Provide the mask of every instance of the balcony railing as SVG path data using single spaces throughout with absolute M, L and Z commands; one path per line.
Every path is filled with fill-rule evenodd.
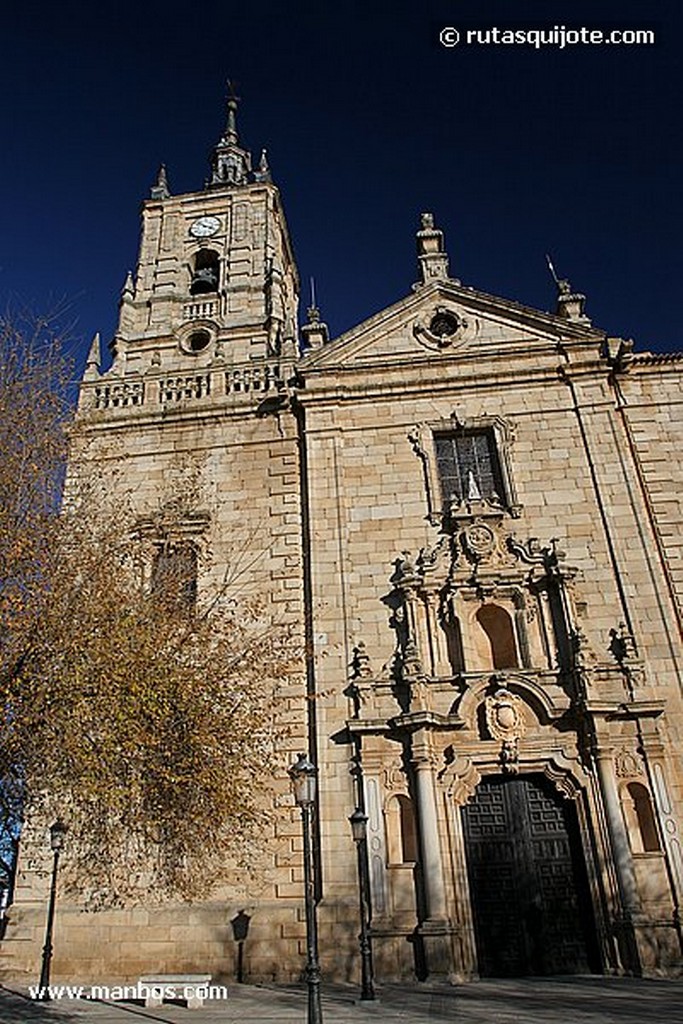
M 187 303 L 183 306 L 183 320 L 188 321 L 200 319 L 209 319 L 216 316 L 218 308 L 218 300 L 204 300 Z
M 251 393 L 265 393 L 276 389 L 281 381 L 279 365 L 275 364 L 235 367 L 226 371 L 226 394 Z
M 117 381 L 112 383 L 100 384 L 95 389 L 95 409 L 103 409 L 122 407 L 141 406 L 144 401 L 144 381 Z
M 178 373 L 160 377 L 155 374 L 145 381 L 141 379 L 104 381 L 94 386 L 94 408 L 100 410 L 166 404 L 220 397 L 257 396 L 279 391 L 283 387 L 279 363 L 247 364 L 228 367 L 218 362 L 193 373 Z
M 179 401 L 185 399 L 198 399 L 210 396 L 210 373 L 198 374 L 168 377 L 159 381 L 159 399 L 161 403 Z

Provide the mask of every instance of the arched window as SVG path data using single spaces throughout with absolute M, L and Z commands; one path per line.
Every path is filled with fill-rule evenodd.
M 151 589 L 153 596 L 171 607 L 186 611 L 192 611 L 195 607 L 197 595 L 197 577 L 198 563 L 196 547 L 188 543 L 166 543 L 156 549 L 152 566 Z
M 198 295 L 217 292 L 219 281 L 219 258 L 218 253 L 210 249 L 200 249 L 195 258 L 190 288 L 191 295 Z
M 518 662 L 513 625 L 510 615 L 500 606 L 493 604 L 484 604 L 476 614 L 476 619 L 487 637 L 490 647 L 492 667 L 496 669 L 506 669 L 518 667 Z
M 628 783 L 622 791 L 622 802 L 632 848 L 634 853 L 657 852 L 661 849 L 650 795 L 647 789 L 643 784 L 634 781 Z
M 418 850 L 416 826 L 413 805 L 409 797 L 399 794 L 391 798 L 388 804 L 386 817 L 387 823 L 387 843 L 389 864 L 396 864 L 415 863 L 418 859 Z

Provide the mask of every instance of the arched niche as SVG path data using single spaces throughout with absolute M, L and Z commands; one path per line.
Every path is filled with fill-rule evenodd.
M 389 798 L 386 807 L 387 851 L 389 864 L 414 864 L 418 859 L 418 850 L 415 814 L 412 800 L 404 794 L 396 794 Z
M 478 629 L 485 635 L 477 637 L 476 646 L 480 653 L 486 656 L 488 663 L 481 667 L 501 670 L 519 668 L 519 663 L 513 623 L 511 616 L 504 608 L 497 604 L 488 603 L 482 605 L 477 611 L 474 617 L 473 627 Z
M 634 853 L 645 853 L 660 852 L 661 848 L 650 793 L 645 785 L 637 781 L 628 781 L 622 786 L 620 792 L 622 808 L 631 846 Z
M 416 821 L 413 802 L 406 794 L 393 794 L 388 800 L 385 806 L 385 817 L 387 860 L 387 876 L 389 887 L 391 913 L 398 919 L 404 919 L 406 915 L 412 922 L 416 908 L 415 873 L 418 859 L 418 843 Z

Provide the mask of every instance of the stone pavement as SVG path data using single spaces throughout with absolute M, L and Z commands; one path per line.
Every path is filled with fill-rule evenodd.
M 323 1024 L 369 1024 L 374 1021 L 419 1024 L 448 1021 L 458 1024 L 683 1024 L 683 981 L 656 981 L 637 979 L 589 977 L 484 980 L 457 986 L 382 985 L 381 1000 L 378 1004 L 355 1004 L 356 990 L 347 986 L 323 986 Z M 148 1024 L 155 1021 L 164 1024 L 272 1024 L 276 1021 L 306 1023 L 306 993 L 303 987 L 232 985 L 227 1000 L 207 1003 L 203 1009 L 189 1010 L 183 1005 L 165 1004 L 159 1009 L 146 1009 L 140 1004 L 57 1000 L 48 1004 L 32 1002 L 25 994 L 0 987 L 0 1024 Z

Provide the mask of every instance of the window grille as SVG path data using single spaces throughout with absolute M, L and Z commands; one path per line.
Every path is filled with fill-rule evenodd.
M 495 498 L 502 503 L 506 498 L 494 435 L 491 429 L 467 430 L 435 435 L 436 462 L 444 503 L 449 503 L 454 496 L 458 500 L 482 498 L 487 499 Z

